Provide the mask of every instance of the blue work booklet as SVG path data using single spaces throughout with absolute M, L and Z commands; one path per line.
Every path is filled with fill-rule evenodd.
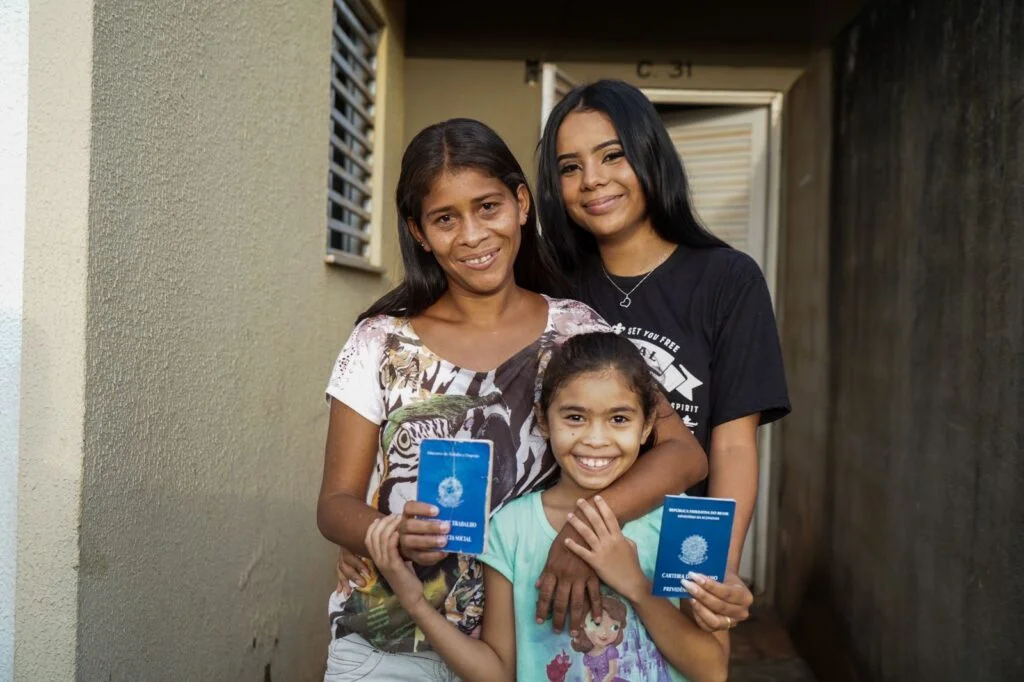
M 417 500 L 434 505 L 440 510 L 437 520 L 448 521 L 450 525 L 445 551 L 469 554 L 481 554 L 485 551 L 490 505 L 492 445 L 491 441 L 479 440 L 425 439 L 420 444 L 420 452 Z
M 669 495 L 664 503 L 653 587 L 653 595 L 688 599 L 690 595 L 681 584 L 681 580 L 691 571 L 702 574 L 717 581 L 722 581 L 725 575 L 736 504 L 732 499 L 711 498 Z

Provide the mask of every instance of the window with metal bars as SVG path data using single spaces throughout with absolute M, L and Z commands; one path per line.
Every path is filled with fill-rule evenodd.
M 332 34 L 330 152 L 327 217 L 328 221 L 327 260 L 331 263 L 345 263 L 353 265 L 367 265 L 371 238 L 371 196 L 376 89 L 377 50 L 383 25 L 372 8 L 362 0 L 334 0 Z

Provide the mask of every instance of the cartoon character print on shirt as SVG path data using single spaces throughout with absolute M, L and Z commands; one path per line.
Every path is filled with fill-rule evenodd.
M 684 423 L 693 433 L 700 424 L 695 417 L 700 410 L 694 392 L 697 388 L 704 385 L 703 381 L 681 363 L 675 355 L 680 349 L 680 345 L 668 337 L 636 326 L 629 327 L 619 323 L 611 327 L 615 333 L 627 336 L 638 348 L 661 385 L 669 396 L 672 406 L 682 417 Z
M 567 674 L 572 666 L 571 659 L 564 649 L 546 665 L 546 679 L 550 682 L 565 682 Z
M 671 680 L 665 661 L 625 603 L 617 596 L 604 594 L 600 619 L 595 620 L 589 613 L 581 631 L 569 640 L 570 653 L 564 648 L 545 665 L 546 679 L 550 682 L 626 682 L 633 680 Z
M 602 601 L 602 612 L 599 619 L 594 620 L 592 614 L 588 614 L 583 627 L 577 636 L 572 638 L 570 643 L 573 650 L 583 654 L 583 665 L 588 674 L 588 680 L 615 682 L 628 682 L 619 676 L 620 654 L 618 647 L 622 644 L 625 635 L 628 611 L 624 603 L 616 598 L 605 595 Z

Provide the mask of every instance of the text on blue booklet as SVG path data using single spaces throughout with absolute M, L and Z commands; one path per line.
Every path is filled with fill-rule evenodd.
M 445 551 L 469 554 L 481 554 L 485 551 L 490 504 L 492 442 L 482 440 L 425 439 L 420 444 L 420 452 L 417 500 L 436 506 L 440 512 L 436 520 L 447 521 L 450 525 Z
M 652 593 L 657 596 L 684 598 L 691 597 L 680 582 L 691 572 L 699 573 L 717 581 L 724 580 L 735 511 L 735 500 L 725 499 L 669 495 L 664 502 Z

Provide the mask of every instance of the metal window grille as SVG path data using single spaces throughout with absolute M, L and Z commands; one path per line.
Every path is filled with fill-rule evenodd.
M 377 52 L 382 27 L 382 23 L 363 0 L 334 0 L 333 7 L 331 70 L 330 156 L 328 186 L 328 262 L 367 262 L 371 237 L 371 178 L 373 166 L 374 118 L 375 111 Z

